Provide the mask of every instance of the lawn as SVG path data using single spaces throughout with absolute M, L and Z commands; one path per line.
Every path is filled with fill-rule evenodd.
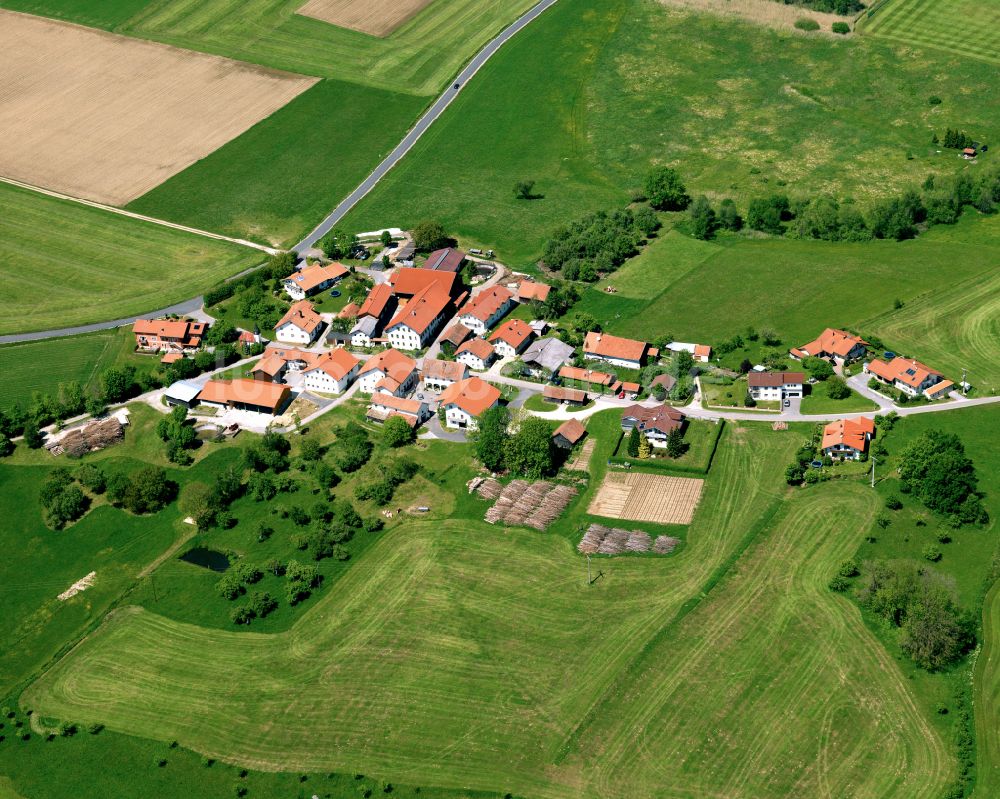
M 698 794 L 776 796 L 853 792 L 912 797 L 935 796 L 951 771 L 951 758 L 941 736 L 909 698 L 906 682 L 848 602 L 826 590 L 827 573 L 859 543 L 858 525 L 874 515 L 873 495 L 847 482 L 789 494 L 773 464 L 785 462 L 802 440 L 795 432 L 775 433 L 763 426 L 727 430 L 686 546 L 676 557 L 601 559 L 602 578 L 589 587 L 566 538 L 515 529 L 499 530 L 465 517 L 431 522 L 409 521 L 380 536 L 284 633 L 259 634 L 198 627 L 139 608 L 120 612 L 21 698 L 42 717 L 100 720 L 107 728 L 161 741 L 176 739 L 202 753 L 285 770 L 359 771 L 411 784 L 509 790 L 520 795 L 575 796 L 673 795 L 696 786 Z M 788 768 L 789 763 L 814 763 L 818 755 L 825 769 Z M 627 744 L 641 726 L 643 746 Z M 771 731 L 764 743 L 755 736 L 762 726 Z M 817 728 L 825 729 L 817 756 Z
M 845 327 L 880 336 L 887 344 L 948 372 L 965 363 L 994 386 L 1000 379 L 993 365 L 998 361 L 995 308 L 1000 299 L 1000 284 L 994 274 L 1000 264 L 1000 218 L 967 215 L 956 227 L 934 229 L 911 242 L 829 243 L 798 240 L 755 240 L 729 237 L 690 251 L 683 238 L 673 232 L 658 239 L 624 269 L 630 282 L 639 269 L 656 278 L 649 300 L 609 294 L 597 288 L 588 288 L 574 310 L 592 314 L 610 333 L 648 339 L 669 334 L 681 340 L 716 344 L 750 328 L 775 330 L 783 342 L 778 351 L 810 341 L 825 327 Z M 755 363 L 760 348 L 746 355 Z M 900 310 L 892 309 L 896 298 L 904 304 Z
M 349 81 L 426 96 L 440 89 L 470 57 L 506 24 L 532 5 L 534 0 L 437 0 L 385 38 L 370 36 L 295 14 L 304 0 L 115 0 L 110 8 L 97 11 L 81 0 L 2 0 L 1 6 L 103 27 L 125 35 L 156 40 L 188 49 L 211 53 L 293 72 Z
M 634 458 L 628 455 L 629 436 L 624 434 L 614 452 L 614 456 L 631 464 L 632 468 L 639 471 L 661 471 L 696 472 L 707 473 L 711 465 L 718 441 L 724 428 L 722 422 L 717 424 L 707 421 L 689 420 L 684 429 L 684 443 L 686 448 L 682 455 L 676 459 L 668 457 L 663 449 L 653 449 L 653 460 Z
M 57 394 L 59 383 L 78 382 L 85 390 L 95 384 L 101 372 L 112 363 L 116 350 L 117 337 L 114 330 L 62 339 L 55 339 L 0 346 L 0 372 L 4 377 L 0 391 L 0 408 L 5 408 L 17 403 L 28 405 L 34 392 L 52 396 Z
M 262 254 L 247 248 L 127 218 L 67 201 L 60 200 L 0 183 L 0 203 L 5 211 L 0 218 L 0 279 L 11 287 L 0 300 L 0 334 L 68 327 L 151 311 L 191 297 L 222 279 L 260 262 Z M 37 279 L 30 289 L 16 291 L 12 288 Z
M 802 400 L 800 408 L 801 413 L 808 414 L 835 414 L 862 411 L 876 411 L 878 406 L 872 401 L 852 390 L 850 396 L 843 399 L 833 399 L 828 396 L 825 386 L 821 383 L 811 386 L 811 391 Z
M 926 47 L 943 50 L 949 53 L 981 60 L 996 65 L 1000 64 L 1000 5 L 994 0 L 951 0 L 945 3 L 926 2 L 926 0 L 893 0 L 881 6 L 871 17 L 863 17 L 860 29 L 865 35 L 882 38 L 911 47 Z
M 424 100 L 411 95 L 332 80 L 320 82 L 250 130 L 128 205 L 129 210 L 226 234 L 281 245 L 292 245 L 359 184 L 379 159 L 396 145 L 424 105 Z
M 18 402 L 26 408 L 35 392 L 57 398 L 60 383 L 78 382 L 85 393 L 100 388 L 100 378 L 104 371 L 113 366 L 132 365 L 138 373 L 151 372 L 160 368 L 160 356 L 135 353 L 135 339 L 130 326 L 64 338 L 57 338 L 0 346 L 0 373 L 6 376 L 0 385 L 0 410 Z
M 1000 121 L 997 105 L 982 101 L 993 92 L 993 76 L 979 61 L 908 51 L 878 38 L 806 36 L 641 0 L 571 0 L 559 3 L 496 56 L 401 165 L 364 200 L 347 220 L 347 226 L 366 231 L 391 222 L 406 226 L 427 217 L 438 218 L 464 245 L 494 248 L 499 257 L 522 268 L 535 262 L 549 233 L 583 213 L 626 204 L 652 163 L 678 167 L 693 193 L 734 197 L 745 210 L 747 198 L 776 192 L 828 191 L 853 197 L 860 203 L 922 180 L 929 173 L 977 172 L 951 150 L 939 154 L 931 142 L 932 132 L 958 126 L 983 139 Z M 515 200 L 513 184 L 531 178 L 541 199 Z M 941 106 L 927 103 L 930 94 L 943 98 Z M 548 76 L 539 87 L 536 74 Z

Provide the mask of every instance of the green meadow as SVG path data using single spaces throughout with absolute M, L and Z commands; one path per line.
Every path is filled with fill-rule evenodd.
M 910 48 L 930 48 L 965 57 L 974 58 L 995 65 L 1000 65 L 1000 4 L 993 0 L 951 0 L 945 3 L 936 3 L 925 0 L 894 0 L 882 6 L 870 16 L 862 17 L 861 30 L 867 35 L 885 39 Z
M 917 53 L 878 38 L 805 36 L 682 9 L 666 9 L 650 0 L 571 0 L 559 3 L 496 56 L 403 163 L 364 200 L 349 219 L 349 226 L 365 231 L 389 221 L 405 226 L 427 217 L 440 219 L 462 242 L 496 249 L 500 257 L 524 267 L 539 256 L 542 242 L 555 228 L 586 212 L 622 206 L 654 163 L 677 167 L 694 193 L 734 197 L 743 209 L 748 198 L 780 191 L 792 193 L 831 192 L 863 202 L 922 180 L 929 172 L 945 174 L 974 169 L 951 151 L 937 152 L 930 137 L 954 126 L 984 138 L 1000 123 L 996 104 L 984 101 L 993 91 L 995 75 L 976 60 Z M 540 200 L 515 200 L 512 187 L 518 179 L 534 179 Z M 943 98 L 940 106 L 927 103 L 931 94 Z
M 0 333 L 16 333 L 68 327 L 138 314 L 177 303 L 262 260 L 262 254 L 249 248 L 131 219 L 0 183 L 0 203 L 5 211 L 0 217 L 0 278 L 9 288 L 0 299 Z

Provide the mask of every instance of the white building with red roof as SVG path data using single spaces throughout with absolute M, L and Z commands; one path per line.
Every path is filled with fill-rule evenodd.
M 488 409 L 498 405 L 502 393 L 494 386 L 478 377 L 474 376 L 453 384 L 442 393 L 439 399 L 439 407 L 444 409 L 446 426 L 462 429 L 476 429 L 479 415 Z
M 287 294 L 294 300 L 302 300 L 332 286 L 350 272 L 346 267 L 339 263 L 332 263 L 325 266 L 321 264 L 308 265 L 302 269 L 295 272 L 283 280 L 283 287 Z
M 303 386 L 308 390 L 331 394 L 338 394 L 344 392 L 359 374 L 360 360 L 343 348 L 336 348 L 325 353 L 319 357 L 303 372 L 304 378 Z
M 403 396 L 415 386 L 418 380 L 416 361 L 395 349 L 386 349 L 371 358 L 358 370 L 359 391 L 370 394 L 379 391 Z
M 275 337 L 277 341 L 285 343 L 311 345 L 319 336 L 324 324 L 322 318 L 311 303 L 306 300 L 302 300 L 293 304 L 275 326 Z

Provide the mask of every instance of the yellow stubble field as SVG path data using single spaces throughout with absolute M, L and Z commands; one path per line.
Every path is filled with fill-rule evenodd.
M 122 205 L 143 194 L 247 130 L 314 84 L 318 80 L 29 15 L 0 10 L 0 176 L 107 204 Z

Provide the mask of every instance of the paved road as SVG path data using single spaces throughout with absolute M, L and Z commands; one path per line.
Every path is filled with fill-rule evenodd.
M 482 49 L 459 74 L 398 145 L 355 190 L 334 209 L 313 231 L 293 248 L 298 252 L 308 250 L 337 224 L 403 157 L 438 118 L 480 68 L 510 39 L 558 0 L 543 0 L 506 28 Z

